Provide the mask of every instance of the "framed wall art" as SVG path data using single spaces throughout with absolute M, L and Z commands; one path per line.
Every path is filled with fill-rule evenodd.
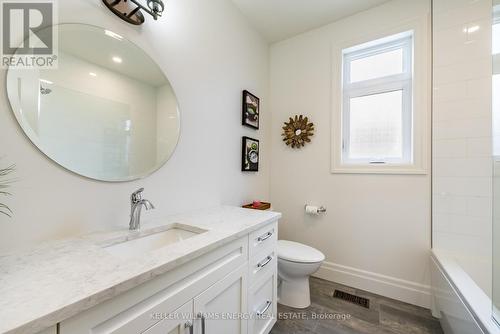
M 243 94 L 242 119 L 242 124 L 255 129 L 259 129 L 260 111 L 260 99 L 244 89 Z
M 247 137 L 242 137 L 242 171 L 247 172 L 257 172 L 259 169 L 259 141 L 255 139 Z

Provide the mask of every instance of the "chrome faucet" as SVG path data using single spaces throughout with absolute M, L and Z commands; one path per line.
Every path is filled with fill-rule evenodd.
M 132 193 L 131 198 L 131 211 L 129 229 L 134 231 L 140 229 L 140 223 L 142 207 L 144 206 L 147 210 L 155 208 L 153 204 L 147 200 L 142 198 L 142 194 L 145 188 L 142 188 Z

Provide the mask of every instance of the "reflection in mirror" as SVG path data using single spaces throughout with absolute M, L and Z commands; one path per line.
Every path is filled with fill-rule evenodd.
M 493 268 L 493 315 L 497 322 L 500 323 L 500 0 L 494 0 L 493 15 L 492 44 L 493 71 L 492 80 L 492 93 L 493 139 L 494 178 L 493 191 Z
M 78 174 L 94 179 L 105 181 L 127 181 L 149 175 L 163 165 L 173 153 L 179 136 L 180 118 L 176 97 L 170 84 L 158 65 L 141 49 L 118 34 L 98 27 L 79 24 L 61 24 L 59 28 L 59 52 L 57 69 L 9 69 L 7 81 L 8 95 L 15 115 L 25 133 L 42 152 L 62 166 Z

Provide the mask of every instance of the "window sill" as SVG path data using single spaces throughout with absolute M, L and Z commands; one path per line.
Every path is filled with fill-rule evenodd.
M 372 174 L 405 175 L 427 175 L 429 170 L 412 165 L 389 165 L 391 164 L 383 165 L 349 165 L 345 164 L 337 167 L 332 167 L 331 172 L 333 174 Z

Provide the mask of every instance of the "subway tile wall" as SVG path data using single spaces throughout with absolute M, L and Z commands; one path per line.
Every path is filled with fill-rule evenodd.
M 463 256 L 472 257 L 491 262 L 492 244 L 491 240 L 492 228 L 492 136 L 491 95 L 492 70 L 491 49 L 492 0 L 433 0 L 433 11 L 433 247 L 459 253 Z M 491 292 L 490 284 L 484 284 L 483 288 L 489 295 Z M 473 278 L 478 273 L 470 273 Z

